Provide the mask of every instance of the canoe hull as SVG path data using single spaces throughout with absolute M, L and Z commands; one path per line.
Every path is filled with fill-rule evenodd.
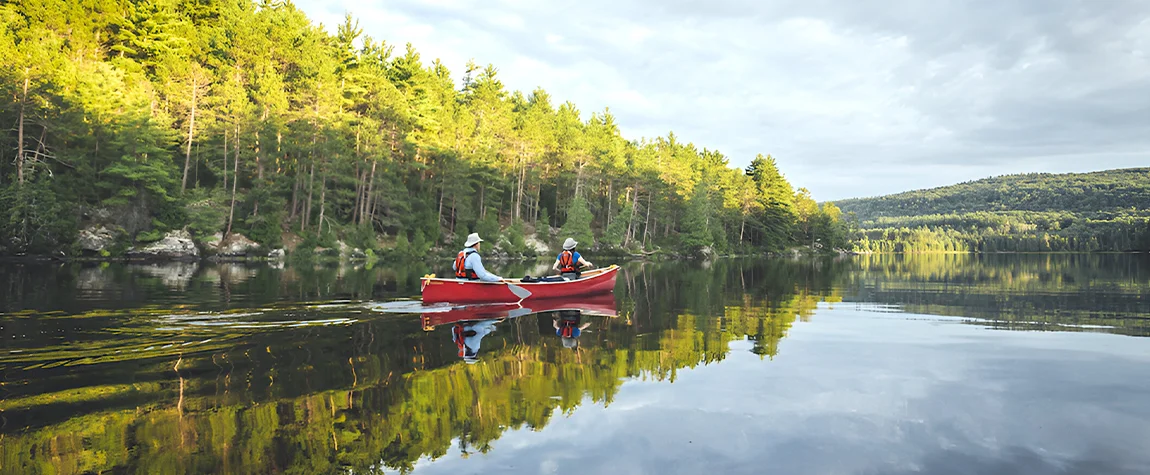
M 617 311 L 614 293 L 598 293 L 600 294 L 558 299 L 532 299 L 519 303 L 478 304 L 459 306 L 447 311 L 426 312 L 421 314 L 424 330 L 432 330 L 437 326 L 465 321 L 474 321 L 505 318 L 512 318 L 546 312 L 562 311 L 566 310 L 577 311 L 584 315 L 604 317 L 617 317 Z
M 508 280 L 501 282 L 486 282 L 428 277 L 421 279 L 422 299 L 425 304 L 446 302 L 460 304 L 491 303 L 510 303 L 531 299 L 551 299 L 609 292 L 614 291 L 618 266 L 612 266 L 587 272 L 579 280 L 560 282 L 538 282 L 524 283 L 517 279 Z

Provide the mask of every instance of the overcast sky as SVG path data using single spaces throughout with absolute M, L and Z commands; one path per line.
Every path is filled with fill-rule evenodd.
M 557 103 L 570 99 L 585 115 L 609 107 L 629 140 L 675 132 L 681 139 L 727 154 L 733 165 L 743 166 L 758 153 L 774 155 L 792 185 L 808 187 L 818 200 L 877 195 L 1009 173 L 1085 171 L 1150 165 L 1150 2 L 1143 0 L 721 0 L 581 1 L 493 0 L 295 0 L 310 17 L 333 30 L 346 11 L 352 13 L 369 36 L 398 46 L 411 42 L 427 61 L 440 57 L 458 78 L 467 60 L 494 64 L 507 87 L 527 91 L 541 85 Z

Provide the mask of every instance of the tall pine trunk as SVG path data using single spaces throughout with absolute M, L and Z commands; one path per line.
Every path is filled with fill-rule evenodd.
M 372 160 L 372 164 L 369 178 L 367 184 L 367 189 L 365 194 L 364 213 L 361 213 L 361 221 L 364 220 L 366 214 L 366 221 L 368 225 L 374 227 L 374 218 L 375 204 L 376 200 L 374 194 L 374 183 L 378 160 Z
M 649 242 L 651 213 L 652 195 L 655 193 L 649 193 L 646 214 L 646 219 L 644 227 L 643 240 L 643 246 L 647 247 Z
M 233 180 L 232 181 L 231 200 L 228 221 L 227 229 L 224 235 L 225 240 L 230 237 L 233 226 L 234 214 L 236 199 L 236 194 L 238 179 L 238 166 L 240 157 L 239 130 L 239 126 L 237 122 L 235 133 L 236 141 L 234 155 Z
M 624 242 L 624 247 L 628 246 L 633 238 L 635 226 L 634 225 L 634 220 L 636 213 L 637 204 L 640 188 L 637 183 L 634 187 L 634 193 L 631 205 L 631 211 L 628 220 L 628 225 Z
M 257 169 L 257 176 L 251 187 L 253 191 L 258 186 L 262 183 L 263 174 L 262 170 L 262 166 L 260 162 L 261 147 L 260 135 L 258 131 L 254 133 L 255 143 L 255 152 L 254 156 Z M 254 202 L 252 216 L 258 216 L 259 208 L 259 202 L 258 193 L 250 193 L 255 197 Z
M 360 163 L 357 160 L 355 175 L 355 197 L 353 207 L 352 224 L 360 224 L 360 217 L 363 205 L 363 194 L 366 188 L 363 184 L 366 170 L 361 171 Z
M 228 167 L 228 149 L 227 142 L 228 132 L 226 127 L 223 132 L 223 165 L 222 169 L 223 181 L 223 190 L 226 192 L 228 189 L 228 175 L 227 171 Z
M 191 151 L 193 143 L 198 94 L 198 75 L 193 74 L 192 80 L 191 99 L 191 103 L 185 158 L 181 188 L 181 194 L 185 192 L 190 168 Z
M 18 184 L 22 185 L 24 181 L 25 155 L 24 130 L 25 122 L 25 111 L 27 103 L 28 91 L 30 84 L 30 69 L 25 67 L 25 76 L 23 84 L 23 88 L 17 124 L 18 130 L 18 143 L 16 159 L 17 175 L 17 180 Z
M 326 175 L 321 172 L 321 194 L 319 215 L 318 226 L 318 234 L 322 234 L 323 226 L 325 217 L 325 213 L 326 179 Z
M 313 204 L 314 184 L 314 163 L 309 164 L 309 173 L 308 194 L 306 206 L 303 213 L 303 221 L 302 219 L 300 228 L 302 233 L 306 229 L 306 225 L 310 223 L 310 218 Z

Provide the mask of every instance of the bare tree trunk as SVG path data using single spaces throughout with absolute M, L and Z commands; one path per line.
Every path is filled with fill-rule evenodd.
M 584 166 L 581 162 L 577 167 L 577 178 L 575 190 L 575 196 L 581 196 L 582 182 Z
M 450 230 L 451 236 L 455 235 L 456 211 L 456 206 L 455 208 L 456 201 L 456 197 L 453 193 L 453 196 L 451 206 L 451 221 Z
M 638 198 L 640 190 L 640 187 L 636 184 L 633 191 L 634 193 L 630 214 L 628 220 L 628 226 L 626 234 L 625 233 L 624 247 L 628 246 L 633 238 L 634 228 L 634 219 L 636 212 Z
M 23 90 L 18 117 L 18 143 L 16 159 L 17 175 L 18 184 L 22 185 L 24 181 L 24 172 L 25 160 L 24 147 L 25 149 L 24 137 L 25 111 L 30 83 L 30 68 L 25 68 L 25 76 L 23 86 Z
M 262 183 L 263 173 L 263 167 L 260 160 L 261 150 L 261 144 L 259 131 L 254 133 L 255 143 L 255 153 L 254 155 L 257 168 L 257 177 L 253 184 L 252 189 L 253 190 Z M 258 216 L 259 208 L 259 203 L 258 194 L 252 194 L 255 196 L 252 216 Z
M 740 228 L 739 243 L 741 244 L 743 243 L 745 226 L 746 219 L 746 215 L 745 212 L 742 216 Z
M 443 213 L 445 193 L 446 190 L 441 186 L 441 188 L 438 206 L 437 219 L 437 228 L 436 230 L 437 234 L 441 236 L 441 231 L 443 224 Z M 436 242 L 440 239 L 437 237 Z
M 535 202 L 534 210 L 532 220 L 533 225 L 537 225 L 539 213 L 541 208 L 540 203 L 541 185 L 536 187 Z
M 609 228 L 611 223 L 612 218 L 613 202 L 612 196 L 613 190 L 613 180 L 609 180 L 608 183 L 609 183 L 607 195 L 608 206 L 606 218 L 606 225 L 605 229 Z
M 355 196 L 353 208 L 352 224 L 360 224 L 360 219 L 359 219 L 363 205 L 363 194 L 365 186 L 362 185 L 366 171 L 361 172 L 360 164 L 357 160 L 355 174 L 356 178 L 355 183 Z
M 326 179 L 326 175 L 323 175 L 321 171 L 321 195 L 319 215 L 318 229 L 317 233 L 322 234 L 322 232 L 324 221 L 325 213 Z
M 236 200 L 236 194 L 238 179 L 238 165 L 240 156 L 239 131 L 239 126 L 237 122 L 235 133 L 236 140 L 234 156 L 233 178 L 232 182 L 231 199 L 227 229 L 223 237 L 226 239 L 230 236 L 233 226 L 234 212 Z
M 227 139 L 228 133 L 225 127 L 223 134 L 223 158 L 224 156 L 222 172 L 223 178 L 223 190 L 227 191 L 228 187 L 228 176 L 227 172 L 228 164 L 228 154 Z
M 486 209 L 485 202 L 485 192 L 486 184 L 481 182 L 480 201 L 480 212 L 479 216 L 481 220 L 485 218 L 485 213 Z
M 190 113 L 185 159 L 181 189 L 181 194 L 185 192 L 190 166 L 191 151 L 193 143 L 195 122 L 198 94 L 198 75 L 193 73 L 192 78 L 191 103 Z
M 517 199 L 515 211 L 513 217 L 513 221 L 521 219 L 521 212 L 523 201 L 523 195 L 525 186 L 526 172 L 526 158 L 521 158 L 521 167 L 518 183 Z
M 304 218 L 301 222 L 301 233 L 305 230 L 307 224 L 310 224 L 310 218 L 312 209 L 314 188 L 314 163 L 309 165 L 309 174 L 308 195 L 306 207 L 303 213 Z
M 289 217 L 289 222 L 293 221 L 296 217 L 298 212 L 298 196 L 301 183 L 301 176 L 298 167 L 296 167 L 291 200 L 291 209 Z
M 374 213 L 375 209 L 374 184 L 378 160 L 372 160 L 372 165 L 369 180 L 368 178 L 367 188 L 365 196 L 364 209 L 367 216 L 367 223 L 374 228 Z M 365 213 L 361 213 L 361 222 L 363 219 Z
M 643 245 L 645 248 L 648 244 L 651 214 L 651 207 L 652 197 L 654 193 L 649 193 L 646 214 L 646 219 L 643 236 Z

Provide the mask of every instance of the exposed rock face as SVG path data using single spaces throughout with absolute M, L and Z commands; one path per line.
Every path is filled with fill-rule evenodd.
M 128 252 L 129 256 L 147 258 L 192 259 L 199 257 L 199 252 L 189 232 L 182 230 L 168 232 L 161 240 L 150 244 L 142 248 L 137 248 Z
M 152 221 L 147 205 L 139 204 L 108 207 L 97 207 L 85 208 L 81 210 L 81 215 L 84 221 L 89 222 L 112 224 L 121 228 L 129 235 L 133 236 L 143 231 L 150 229 Z
M 235 233 L 230 235 L 227 239 L 223 241 L 217 251 L 218 255 L 235 257 L 238 256 L 246 256 L 254 253 L 258 251 L 260 247 L 258 244 L 242 235 L 242 234 Z
M 80 231 L 77 242 L 81 250 L 89 252 L 98 253 L 109 250 L 115 243 L 119 234 L 102 225 L 100 226 L 90 226 Z
M 548 245 L 544 242 L 537 239 L 535 235 L 529 235 L 525 237 L 525 243 L 529 249 L 533 250 L 537 254 L 541 255 L 549 253 L 550 249 Z
M 222 233 L 217 232 L 205 240 L 203 244 L 206 251 L 210 253 L 218 253 L 223 237 Z
M 268 259 L 279 260 L 284 259 L 286 255 L 285 249 L 274 249 L 268 253 Z

